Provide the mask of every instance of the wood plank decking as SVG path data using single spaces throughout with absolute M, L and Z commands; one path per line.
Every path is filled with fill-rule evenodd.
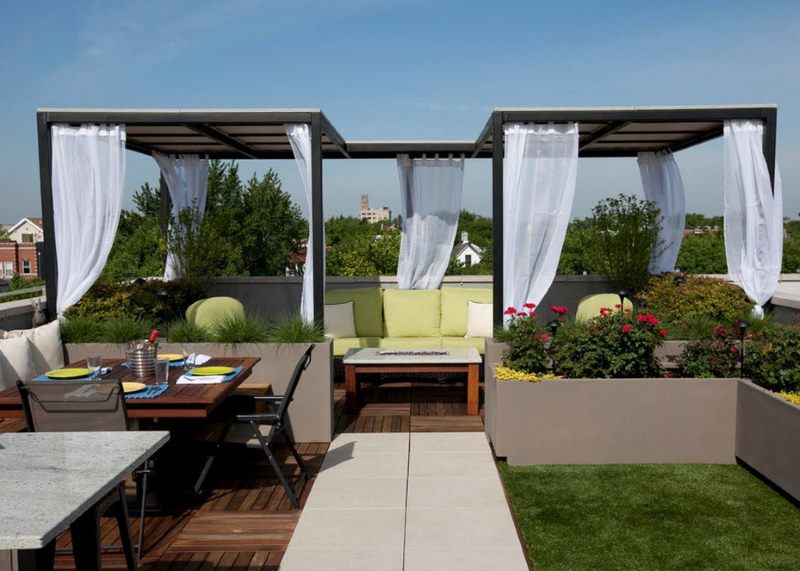
M 298 449 L 308 466 L 311 476 L 300 499 L 301 509 L 293 508 L 260 452 L 231 453 L 220 459 L 208 479 L 210 491 L 200 500 L 181 495 L 169 502 L 175 506 L 164 512 L 146 517 L 144 553 L 140 569 L 149 570 L 241 570 L 260 569 L 277 570 L 306 499 L 313 485 L 328 445 L 324 443 L 299 443 Z M 400 380 L 378 386 L 365 383 L 362 392 L 364 405 L 357 415 L 344 415 L 344 388 L 340 383 L 335 386 L 335 432 L 414 432 L 437 431 L 483 431 L 482 416 L 466 416 L 466 383 L 409 382 Z M 113 519 L 103 518 L 101 531 L 104 545 L 118 545 L 117 529 Z M 122 553 L 104 553 L 103 564 L 106 569 L 125 569 Z M 278 448 L 278 459 L 288 476 L 296 475 L 297 467 L 288 452 Z M 56 569 L 74 569 L 71 553 L 57 555 Z M 23 429 L 21 423 L 0 421 L 0 431 Z M 69 548 L 69 534 L 65 533 L 58 541 L 58 547 Z M 132 518 L 131 525 L 135 535 L 138 528 L 138 519 Z

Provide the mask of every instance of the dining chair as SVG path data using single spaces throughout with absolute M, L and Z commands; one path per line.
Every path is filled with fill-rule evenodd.
M 128 431 L 129 425 L 123 389 L 118 380 L 35 381 L 17 382 L 28 429 L 35 432 Z M 114 508 L 127 565 L 129 569 L 137 569 L 136 560 L 141 557 L 142 549 L 147 491 L 148 461 L 137 472 L 137 494 L 140 502 L 139 533 L 135 557 L 132 546 L 127 505 L 123 483 L 103 499 L 97 509 L 98 516 L 108 510 Z
M 294 369 L 284 394 L 264 396 L 250 395 L 246 397 L 250 402 L 247 413 L 240 413 L 235 410 L 225 412 L 221 431 L 195 485 L 195 492 L 199 493 L 202 489 L 202 485 L 219 450 L 222 446 L 244 447 L 263 451 L 290 501 L 295 508 L 299 507 L 299 499 L 309 475 L 304 463 L 296 448 L 294 438 L 287 422 L 287 412 L 302 374 L 308 367 L 311 361 L 311 355 L 315 346 L 311 344 L 299 359 Z M 272 451 L 272 444 L 280 439 L 287 445 L 300 470 L 299 482 L 294 488 L 289 483 Z M 256 403 L 265 403 L 269 410 L 265 412 L 248 412 L 256 409 Z

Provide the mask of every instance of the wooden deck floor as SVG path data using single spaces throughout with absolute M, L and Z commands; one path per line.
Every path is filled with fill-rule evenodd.
M 145 570 L 242 570 L 260 569 L 277 570 L 328 446 L 324 443 L 300 443 L 298 448 L 312 475 L 302 495 L 300 510 L 292 507 L 262 455 L 254 451 L 227 455 L 219 461 L 209 477 L 210 491 L 200 500 L 187 495 L 167 499 L 174 507 L 167 512 L 146 517 L 144 553 L 140 567 Z M 483 431 L 482 416 L 466 416 L 465 383 L 416 381 L 412 383 L 401 379 L 376 386 L 365 384 L 362 388 L 363 407 L 358 415 L 344 415 L 344 392 L 342 384 L 335 385 L 335 432 Z M 102 518 L 103 545 L 113 545 L 119 543 L 114 519 Z M 103 559 L 104 569 L 125 569 L 122 553 L 106 553 Z M 297 475 L 297 467 L 286 450 L 279 450 L 278 459 L 288 476 Z M 57 555 L 56 569 L 74 569 L 71 554 Z M 21 424 L 4 424 L 0 419 L 0 431 L 19 429 Z M 69 533 L 59 538 L 58 547 L 69 548 Z M 138 520 L 132 517 L 132 530 L 136 535 Z

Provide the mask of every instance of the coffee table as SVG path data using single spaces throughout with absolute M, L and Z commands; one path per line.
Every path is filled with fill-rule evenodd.
M 350 349 L 344 357 L 346 399 L 344 408 L 352 414 L 358 410 L 358 394 L 359 390 L 357 374 L 364 373 L 467 373 L 467 415 L 478 415 L 479 411 L 479 368 L 482 362 L 479 352 L 474 348 L 422 349 L 387 349 L 367 348 L 365 349 Z

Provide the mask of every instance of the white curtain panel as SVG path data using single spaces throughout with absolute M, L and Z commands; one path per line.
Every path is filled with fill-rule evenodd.
M 783 227 L 782 185 L 777 166 L 775 170 L 774 194 L 770 179 L 767 163 L 763 153 L 763 125 L 761 121 L 745 120 L 733 120 L 724 122 L 725 173 L 724 180 L 724 231 L 727 262 L 730 279 L 739 285 L 756 305 L 753 312 L 757 315 L 763 314 L 762 306 L 771 298 L 777 288 L 782 261 Z
M 451 256 L 458 222 L 463 184 L 464 160 L 451 158 L 444 159 L 434 158 L 410 159 L 408 155 L 399 155 L 397 160 L 401 191 L 402 232 L 397 274 L 399 289 L 437 289 L 441 284 Z
M 578 124 L 534 124 L 512 123 L 505 125 L 505 155 L 503 165 L 503 227 L 504 305 L 519 308 L 526 302 L 539 303 L 551 285 L 555 276 L 568 224 L 575 192 L 579 142 Z
M 157 163 L 166 182 L 169 192 L 172 204 L 171 212 L 173 219 L 177 219 L 180 213 L 189 208 L 198 212 L 201 220 L 205 210 L 207 192 L 208 170 L 208 160 L 197 155 L 165 155 L 158 153 L 153 153 L 153 157 Z M 172 252 L 168 252 L 165 265 L 164 280 L 169 281 L 179 278 L 183 274 L 179 261 Z
M 309 215 L 312 211 L 311 166 L 311 156 L 312 146 L 310 128 L 309 124 L 286 124 L 285 128 L 305 191 Z M 309 231 L 301 300 L 301 315 L 305 322 L 312 323 L 315 316 L 313 282 L 313 224 L 309 220 Z M 323 273 L 325 265 L 323 248 Z
M 100 275 L 114 241 L 120 216 L 126 166 L 125 125 L 98 125 L 86 124 L 79 127 L 56 125 L 51 127 L 53 207 L 58 277 L 56 312 L 60 318 L 66 309 L 78 302 Z
M 661 242 L 659 249 L 651 258 L 649 268 L 651 275 L 674 271 L 682 240 L 685 223 L 685 192 L 679 169 L 672 152 L 641 152 L 637 158 L 643 188 L 646 199 L 655 203 L 661 213 L 660 222 L 661 226 L 659 235 Z

